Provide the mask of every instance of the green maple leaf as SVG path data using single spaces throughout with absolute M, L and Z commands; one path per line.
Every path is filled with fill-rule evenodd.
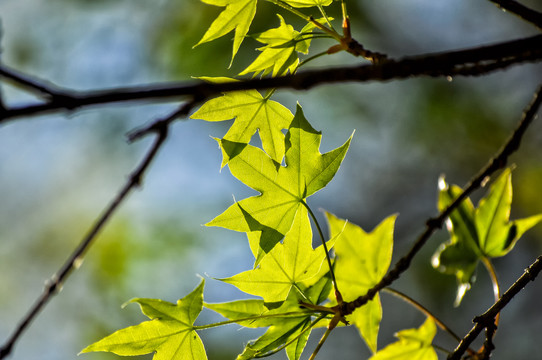
M 130 300 L 139 304 L 143 313 L 152 320 L 137 325 L 119 330 L 82 350 L 82 353 L 102 351 L 114 353 L 118 355 L 127 356 L 141 355 L 155 352 L 154 360 L 176 359 L 189 360 L 202 360 L 207 359 L 202 341 L 194 329 L 194 323 L 202 309 L 204 280 L 199 286 L 188 295 L 174 304 L 159 299 L 136 299 Z
M 301 286 L 303 282 L 317 275 L 326 258 L 324 247 L 320 245 L 317 249 L 312 249 L 312 232 L 307 210 L 302 208 L 296 214 L 292 227 L 286 235 L 282 244 L 278 244 L 263 258 L 258 267 L 252 270 L 246 271 L 229 278 L 219 279 L 233 285 L 245 292 L 253 295 L 260 296 L 267 302 L 276 302 L 285 300 L 291 289 L 296 289 L 301 293 Z M 332 246 L 328 241 L 328 249 Z
M 316 283 L 309 287 L 301 286 L 302 296 L 295 290 L 291 291 L 285 301 L 281 303 L 279 307 L 268 308 L 263 300 L 243 300 L 226 303 L 214 304 L 205 304 L 206 307 L 219 313 L 229 319 L 234 321 L 243 326 L 252 328 L 261 327 L 268 327 L 267 331 L 257 339 L 249 343 L 237 358 L 239 360 L 250 359 L 269 355 L 285 348 L 289 360 L 298 360 L 306 344 L 313 326 L 323 325 L 314 321 L 314 313 L 307 309 L 300 308 L 299 302 L 303 301 L 315 304 L 324 301 L 331 288 L 331 281 L 328 275 L 321 277 Z M 327 318 L 320 321 L 325 326 L 329 322 Z
M 437 360 L 438 358 L 435 350 L 432 345 L 432 341 L 436 334 L 436 327 L 435 323 L 431 318 L 427 318 L 425 322 L 419 328 L 402 330 L 396 334 L 398 341 L 387 346 L 383 349 L 379 351 L 368 360 Z
M 228 92 L 221 97 L 212 99 L 203 104 L 190 118 L 214 122 L 235 119 L 235 120 L 223 139 L 240 143 L 249 143 L 254 133 L 258 130 L 262 143 L 263 150 L 277 163 L 282 163 L 285 151 L 284 134 L 280 131 L 289 127 L 294 115 L 285 107 L 279 103 L 265 98 L 256 90 Z M 234 79 L 222 78 L 200 78 L 207 81 L 214 82 L 235 81 Z M 222 167 L 227 163 L 228 158 L 224 156 Z
M 345 301 L 352 301 L 378 283 L 385 275 L 391 263 L 393 244 L 393 232 L 396 215 L 387 218 L 370 233 L 366 233 L 362 228 L 337 217 L 327 212 L 326 214 L 332 238 L 339 233 L 334 248 L 336 257 L 335 264 L 335 275 L 338 287 Z M 375 298 L 362 307 L 355 310 L 347 319 L 355 325 L 371 351 L 376 352 L 379 327 L 382 316 L 382 309 L 378 293 Z
M 233 45 L 232 62 L 240 46 L 248 31 L 256 12 L 257 0 L 201 0 L 205 3 L 217 6 L 226 7 L 213 22 L 201 39 L 195 46 L 214 40 L 225 35 L 234 30 L 235 30 Z
M 219 143 L 225 156 L 229 158 L 228 167 L 233 175 L 248 186 L 258 191 L 260 195 L 247 198 L 232 205 L 223 213 L 207 224 L 207 226 L 218 226 L 237 231 L 246 232 L 261 231 L 260 243 L 256 263 L 280 241 L 291 227 L 296 213 L 305 203 L 305 199 L 327 185 L 332 179 L 339 168 L 351 141 L 351 137 L 340 147 L 324 154 L 318 152 L 322 134 L 314 130 L 304 117 L 301 107 L 298 105 L 296 114 L 290 125 L 285 142 L 286 151 L 285 156 L 286 167 L 281 166 L 260 149 L 250 145 L 237 143 L 222 139 Z
M 511 251 L 516 243 L 524 233 L 542 220 L 542 214 L 537 215 L 522 219 L 510 221 L 510 213 L 512 198 L 511 170 L 506 168 L 492 185 L 487 195 L 481 199 L 476 209 L 469 198 L 465 199 L 456 210 L 451 213 L 448 224 L 448 229 L 451 235 L 449 243 L 442 244 L 434 255 L 432 261 L 434 267 L 444 273 L 456 275 L 458 283 L 458 290 L 455 304 L 459 305 L 466 292 L 472 285 L 475 279 L 475 272 L 480 259 L 504 256 Z M 457 198 L 462 191 L 460 187 L 454 185 L 450 186 L 441 178 L 438 208 L 442 211 Z
M 535 215 L 527 218 L 510 221 L 510 214 L 512 199 L 512 192 L 511 169 L 506 169 L 495 182 L 491 187 L 488 196 L 481 200 L 475 214 L 475 220 L 478 236 L 479 246 L 483 255 L 489 257 L 500 257 L 509 253 L 524 233 L 542 220 L 542 214 Z
M 272 76 L 283 75 L 289 72 L 294 73 L 299 63 L 298 51 L 299 52 L 307 55 L 310 44 L 310 38 L 303 37 L 315 27 L 311 22 L 300 32 L 295 31 L 291 25 L 286 24 L 282 16 L 278 15 L 281 24 L 278 28 L 274 28 L 253 36 L 258 41 L 267 45 L 258 49 L 263 52 L 246 68 L 239 75 L 249 74 L 253 72 L 255 76 L 262 71 L 264 76 L 272 72 Z

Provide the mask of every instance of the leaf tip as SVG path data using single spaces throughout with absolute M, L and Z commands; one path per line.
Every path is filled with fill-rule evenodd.
M 441 191 L 443 191 L 447 189 L 448 187 L 448 185 L 445 180 L 445 175 L 443 174 L 441 174 L 438 179 L 438 189 Z

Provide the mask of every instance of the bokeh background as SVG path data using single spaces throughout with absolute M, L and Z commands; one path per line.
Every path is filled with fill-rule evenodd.
M 384 83 L 327 85 L 308 92 L 277 91 L 276 97 L 293 111 L 298 100 L 315 128 L 323 131 L 322 152 L 337 147 L 356 129 L 354 141 L 338 175 L 325 190 L 310 198 L 312 208 L 324 208 L 369 230 L 391 213 L 398 213 L 394 260 L 404 254 L 422 229 L 426 219 L 436 214 L 437 178 L 444 173 L 449 182 L 462 185 L 485 164 L 514 127 L 542 76 L 542 65 L 524 64 L 480 78 L 413 79 Z M 143 188 L 132 194 L 97 240 L 79 271 L 75 272 L 17 344 L 11 359 L 74 359 L 82 348 L 115 330 L 145 320 L 135 305 L 121 310 L 121 304 L 134 297 L 149 297 L 175 301 L 189 292 L 206 276 L 205 300 L 210 302 L 229 301 L 245 295 L 211 278 L 229 276 L 252 267 L 250 253 L 243 234 L 202 226 L 232 203 L 232 193 L 239 200 L 254 193 L 224 170 L 220 172 L 220 152 L 211 136 L 222 136 L 230 123 L 177 121 L 167 142 L 146 175 Z M 4 341 L 40 293 L 46 280 L 58 269 L 126 179 L 150 145 L 151 138 L 128 144 L 124 134 L 173 110 L 176 104 L 154 104 L 112 106 L 18 120 L 0 127 L 0 340 Z M 233 76 L 252 62 L 259 44 L 248 38 L 230 70 L 231 40 L 228 36 L 192 49 L 221 9 L 192 0 L 0 0 L 2 63 L 60 86 L 80 90 L 134 85 L 165 81 L 188 81 L 193 76 Z M 486 1 L 452 0 L 367 0 L 348 3 L 355 38 L 368 48 L 398 56 L 457 49 L 533 35 L 537 30 Z M 428 307 L 461 336 L 471 328 L 471 319 L 492 304 L 491 285 L 482 268 L 477 282 L 460 307 L 454 309 L 455 279 L 438 273 L 430 267 L 429 257 L 448 234 L 439 231 L 415 260 L 412 268 L 394 285 Z M 535 281 L 503 311 L 493 359 L 533 359 L 538 352 L 542 322 L 542 286 Z M 514 205 L 512 219 L 542 212 L 542 124 L 537 120 L 527 134 L 519 152 L 513 156 Z M 542 226 L 527 233 L 511 255 L 494 261 L 505 290 L 542 251 Z M 233 359 L 258 332 L 234 326 L 201 332 L 210 359 Z M 423 316 L 399 301 L 383 293 L 384 316 L 379 343 L 381 347 L 393 340 L 393 332 L 422 324 Z M 370 355 L 354 328 L 336 329 L 323 349 L 320 358 L 363 359 Z M 300 30 L 300 21 L 268 3 L 260 2 L 251 33 L 278 26 L 277 11 Z M 7 104 L 22 104 L 36 100 L 3 82 L 2 95 Z M 363 62 L 344 53 L 311 62 L 312 68 Z M 435 343 L 451 350 L 454 344 L 446 334 L 439 334 Z M 110 354 L 84 354 L 78 358 L 92 360 L 118 358 Z M 220 319 L 205 309 L 199 320 L 203 323 Z M 313 51 L 325 50 L 332 42 L 313 42 Z M 539 0 L 523 2 L 542 11 Z M 313 349 L 319 336 L 318 330 L 306 349 Z M 338 5 L 329 14 L 339 19 Z M 283 352 L 273 358 L 285 359 Z

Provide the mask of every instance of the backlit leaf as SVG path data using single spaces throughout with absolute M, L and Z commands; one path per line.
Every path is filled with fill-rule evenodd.
M 459 305 L 465 293 L 469 290 L 475 279 L 475 272 L 478 264 L 482 257 L 489 258 L 503 256 L 508 253 L 523 234 L 542 220 L 542 213 L 528 218 L 511 221 L 509 220 L 512 201 L 512 193 L 511 170 L 506 168 L 491 186 L 487 195 L 481 199 L 476 210 L 468 198 L 463 201 L 458 208 L 451 213 L 448 226 L 451 237 L 449 242 L 441 245 L 433 257 L 433 266 L 442 272 L 455 275 L 458 282 L 458 290 L 455 304 Z M 454 185 L 450 186 L 441 179 L 438 208 L 442 211 L 457 198 L 462 191 L 459 187 Z
M 317 249 L 312 249 L 312 232 L 306 209 L 302 208 L 296 214 L 292 227 L 286 235 L 282 244 L 278 244 L 263 258 L 258 267 L 252 270 L 246 271 L 229 278 L 221 279 L 222 281 L 232 284 L 244 292 L 261 297 L 267 302 L 276 302 L 285 300 L 292 288 L 301 291 L 300 286 L 303 282 L 315 276 L 319 271 L 326 258 L 324 248 L 321 244 Z M 329 242 L 327 248 L 331 248 Z
M 337 238 L 334 249 L 336 254 L 335 269 L 335 275 L 338 287 L 345 301 L 352 301 L 378 283 L 386 273 L 391 263 L 393 244 L 393 232 L 396 215 L 387 218 L 370 233 L 366 232 L 358 226 L 336 217 L 330 213 L 326 213 L 331 235 L 342 232 Z M 382 316 L 382 309 L 378 295 L 363 307 L 357 309 L 347 319 L 357 327 L 371 351 L 376 352 L 379 327 Z
M 229 92 L 220 97 L 212 99 L 203 104 L 190 118 L 214 122 L 235 119 L 235 120 L 223 139 L 238 143 L 249 143 L 252 136 L 258 131 L 262 142 L 262 146 L 266 153 L 277 163 L 281 163 L 285 152 L 284 135 L 280 130 L 288 128 L 293 118 L 293 114 L 285 107 L 279 103 L 265 98 L 256 90 Z M 220 78 L 201 78 L 207 81 L 215 82 L 230 81 L 235 81 L 234 79 Z M 228 159 L 225 155 L 222 166 L 226 164 Z M 227 150 L 226 154 L 232 152 Z
M 305 118 L 299 104 L 296 114 L 289 128 L 285 145 L 286 151 L 285 158 L 286 166 L 280 166 L 261 150 L 250 145 L 245 145 L 239 150 L 240 144 L 223 139 L 219 141 L 221 148 L 229 157 L 228 167 L 233 175 L 248 186 L 258 191 L 261 195 L 250 197 L 230 206 L 227 210 L 207 224 L 207 226 L 218 226 L 237 231 L 248 232 L 259 230 L 256 225 L 260 226 L 264 229 L 273 229 L 275 233 L 271 231 L 261 231 L 261 240 L 256 263 L 281 240 L 276 235 L 276 231 L 283 236 L 290 230 L 296 213 L 303 205 L 306 198 L 326 186 L 337 172 L 349 146 L 351 137 L 341 147 L 324 154 L 319 153 L 321 134 L 312 128 Z
M 246 300 L 240 300 L 224 303 L 208 303 L 204 306 L 214 311 L 231 320 L 235 320 L 239 324 L 245 327 L 249 327 L 254 328 L 271 325 L 275 320 L 271 318 L 266 322 L 262 315 L 269 310 L 265 306 L 264 301 L 260 299 L 250 299 Z
M 212 5 L 226 7 L 213 22 L 201 39 L 195 46 L 214 40 L 227 34 L 234 30 L 235 32 L 233 44 L 232 61 L 248 31 L 256 12 L 257 0 L 200 0 L 203 2 Z
M 258 49 L 262 52 L 249 66 L 240 73 L 240 75 L 251 73 L 257 74 L 263 72 L 264 76 L 270 73 L 274 76 L 283 75 L 289 72 L 293 73 L 296 69 L 299 63 L 298 51 L 306 55 L 310 44 L 310 38 L 307 38 L 305 33 L 311 30 L 305 30 L 301 32 L 295 31 L 291 25 L 286 24 L 282 16 L 278 15 L 281 24 L 278 28 L 274 28 L 253 36 L 258 41 L 267 45 Z
M 152 320 L 137 325 L 119 330 L 82 350 L 82 353 L 103 351 L 125 356 L 141 355 L 155 352 L 154 360 L 176 359 L 183 360 L 200 360 L 207 359 L 202 341 L 194 329 L 193 324 L 202 309 L 204 280 L 198 287 L 188 295 L 174 304 L 162 300 L 152 299 L 135 299 L 130 301 L 139 304 L 143 313 Z
M 383 349 L 379 351 L 368 360 L 437 360 L 438 358 L 435 350 L 432 345 L 432 341 L 436 333 L 436 327 L 435 323 L 431 318 L 427 318 L 423 325 L 416 329 L 412 329 L 402 330 L 395 335 L 400 340 L 387 346 Z
M 532 216 L 528 218 L 511 221 L 509 220 L 512 201 L 512 193 L 511 170 L 506 168 L 498 179 L 493 183 L 487 196 L 481 200 L 479 206 L 476 210 L 475 219 L 478 232 L 480 249 L 485 256 L 490 257 L 498 257 L 506 255 L 525 232 L 537 224 L 542 220 L 542 214 Z
M 207 307 L 240 324 L 247 327 L 269 327 L 267 331 L 257 339 L 249 343 L 237 359 L 251 359 L 255 357 L 260 357 L 265 354 L 272 353 L 285 348 L 289 360 L 298 360 L 305 346 L 312 327 L 319 324 L 314 322 L 314 312 L 300 307 L 299 302 L 302 301 L 316 304 L 319 299 L 324 299 L 329 292 L 330 279 L 326 276 L 309 288 L 301 288 L 306 297 L 301 297 L 298 291 L 292 290 L 287 298 L 280 306 L 270 309 L 266 308 L 263 300 L 244 300 L 218 304 L 206 304 Z M 328 322 L 327 318 L 320 321 L 325 326 Z
M 475 210 L 471 200 L 467 198 L 451 213 L 450 217 L 447 221 L 447 226 L 450 233 L 451 237 L 449 242 L 440 246 L 432 257 L 432 265 L 441 272 L 448 274 L 455 275 L 457 280 L 458 288 L 455 301 L 455 306 L 459 305 L 464 295 L 471 287 L 475 279 L 475 273 L 481 254 L 478 245 L 478 235 L 474 218 Z M 454 185 L 448 185 L 442 177 L 439 181 L 440 192 L 439 193 L 438 208 L 441 211 L 448 207 L 459 195 L 462 191 L 461 187 Z

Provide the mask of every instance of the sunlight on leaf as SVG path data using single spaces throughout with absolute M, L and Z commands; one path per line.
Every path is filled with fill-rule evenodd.
M 233 45 L 232 62 L 243 40 L 248 32 L 251 23 L 256 13 L 257 0 L 200 0 L 208 4 L 222 7 L 226 7 L 213 22 L 201 39 L 195 46 L 214 40 L 223 36 L 235 29 Z
M 292 227 L 286 235 L 282 244 L 278 244 L 265 256 L 256 269 L 244 272 L 229 278 L 219 279 L 235 286 L 246 293 L 262 297 L 265 302 L 275 302 L 285 300 L 292 288 L 301 291 L 301 283 L 317 275 L 326 257 L 324 248 L 321 244 L 317 249 L 312 249 L 312 233 L 310 223 L 306 209 L 302 208 L 296 214 Z M 328 248 L 333 247 L 328 242 Z M 300 294 L 305 298 L 305 294 Z
M 448 227 L 451 237 L 449 242 L 441 245 L 433 256 L 432 261 L 433 266 L 443 273 L 455 275 L 458 283 L 458 291 L 454 305 L 458 306 L 466 292 L 470 289 L 475 280 L 475 271 L 480 260 L 484 257 L 490 258 L 503 256 L 512 250 L 515 244 L 524 233 L 542 220 L 542 213 L 528 218 L 511 221 L 509 220 L 512 201 L 512 192 L 511 171 L 508 167 L 494 182 L 485 197 L 481 199 L 476 209 L 469 198 L 465 199 L 456 210 L 451 213 L 449 220 Z M 461 188 L 455 185 L 450 186 L 441 178 L 438 207 L 441 211 L 451 204 L 456 197 L 462 192 Z
M 451 235 L 450 241 L 445 244 L 441 244 L 431 259 L 433 267 L 446 274 L 451 274 L 456 276 L 458 288 L 454 305 L 458 307 L 466 292 L 470 289 L 475 280 L 475 273 L 479 260 L 482 255 L 478 243 L 478 233 L 476 229 L 475 218 L 475 210 L 474 206 L 468 197 L 451 214 L 447 222 L 447 228 Z M 438 203 L 438 208 L 440 212 L 446 208 L 462 193 L 462 189 L 458 186 L 454 185 L 448 185 L 442 177 L 439 182 L 440 189 Z
M 310 43 L 310 38 L 307 38 L 305 32 L 309 32 L 310 30 L 303 29 L 301 33 L 294 30 L 291 25 L 286 24 L 282 16 L 278 15 L 281 24 L 278 28 L 274 28 L 253 36 L 256 40 L 267 45 L 258 49 L 262 52 L 250 65 L 238 75 L 253 73 L 255 77 L 258 73 L 263 72 L 262 77 L 270 73 L 274 76 L 283 75 L 295 72 L 299 62 L 298 52 L 307 54 Z
M 503 256 L 510 252 L 516 243 L 523 234 L 542 220 L 542 214 L 532 216 L 528 218 L 510 221 L 510 213 L 512 201 L 512 192 L 511 169 L 506 169 L 492 185 L 487 196 L 480 201 L 479 206 L 476 210 L 475 219 L 478 232 L 480 248 L 483 254 L 488 257 L 498 257 Z
M 173 304 L 162 300 L 152 299 L 136 299 L 130 300 L 139 304 L 143 313 L 151 319 L 138 325 L 119 330 L 82 350 L 81 353 L 103 351 L 125 356 L 141 355 L 155 352 L 154 360 L 176 359 L 183 360 L 202 360 L 207 359 L 202 341 L 194 329 L 193 324 L 201 311 L 203 303 L 203 293 L 204 281 L 202 280 L 199 286 L 187 296 Z
M 264 304 L 264 301 L 259 299 L 249 299 L 247 300 L 240 300 L 224 303 L 206 303 L 205 307 L 218 313 L 230 320 L 236 320 L 237 323 L 245 327 L 255 328 L 259 327 L 272 325 L 273 321 L 273 318 L 269 318 L 267 323 L 262 316 L 264 312 L 268 311 Z
M 396 215 L 389 216 L 371 232 L 367 233 L 360 227 L 340 219 L 329 213 L 326 214 L 332 236 L 341 231 L 343 233 L 336 239 L 335 250 L 336 257 L 335 268 L 335 275 L 338 287 L 345 301 L 351 301 L 378 283 L 386 273 L 390 265 L 393 247 L 393 232 Z M 379 326 L 382 316 L 382 310 L 378 294 L 374 299 L 355 311 L 347 319 L 357 327 L 361 335 L 373 353 L 377 351 L 377 341 Z
M 286 166 L 281 166 L 275 162 L 263 151 L 251 145 L 247 145 L 235 156 L 230 155 L 228 166 L 233 175 L 248 186 L 258 191 L 261 195 L 250 197 L 230 206 L 227 210 L 207 224 L 207 226 L 217 226 L 241 232 L 251 232 L 256 229 L 249 227 L 245 213 L 249 213 L 253 220 L 267 228 L 271 228 L 284 236 L 290 229 L 297 211 L 302 207 L 306 198 L 323 188 L 330 182 L 339 168 L 351 141 L 351 137 L 340 147 L 324 154 L 319 153 L 321 134 L 312 128 L 305 118 L 300 105 L 290 126 L 285 142 L 286 153 L 285 158 Z M 269 232 L 261 232 L 260 245 L 257 257 L 257 264 L 263 256 L 273 248 L 280 239 Z M 230 141 L 223 139 L 219 141 L 223 151 L 232 148 Z
M 190 116 L 191 119 L 199 119 L 212 122 L 236 119 L 222 139 L 237 143 L 249 143 L 254 133 L 258 130 L 264 151 L 277 163 L 281 163 L 285 152 L 284 135 L 281 130 L 287 129 L 293 118 L 293 114 L 285 107 L 279 103 L 265 98 L 257 90 L 231 92 L 205 102 L 195 113 Z M 205 77 L 200 79 L 211 82 L 237 81 L 229 78 L 211 78 Z M 228 162 L 229 158 L 223 156 L 222 167 Z M 231 150 L 223 153 L 232 153 Z
M 244 300 L 218 304 L 205 304 L 209 309 L 213 310 L 245 327 L 269 327 L 267 331 L 256 340 L 249 342 L 237 359 L 250 359 L 279 351 L 285 348 L 289 360 L 298 360 L 305 346 L 313 326 L 320 325 L 327 325 L 328 320 L 324 319 L 318 323 L 314 323 L 314 312 L 299 307 L 299 301 L 308 301 L 315 304 L 321 299 L 325 299 L 330 289 L 330 278 L 326 276 L 309 288 L 302 288 L 307 298 L 301 297 L 298 291 L 292 290 L 286 299 L 280 306 L 270 309 L 266 308 L 263 300 Z
M 379 351 L 368 360 L 437 360 L 438 358 L 436 352 L 432 346 L 432 341 L 436 333 L 436 327 L 435 323 L 431 318 L 427 318 L 423 325 L 416 329 L 412 329 L 402 330 L 395 335 L 400 340 L 387 346 L 383 349 Z

